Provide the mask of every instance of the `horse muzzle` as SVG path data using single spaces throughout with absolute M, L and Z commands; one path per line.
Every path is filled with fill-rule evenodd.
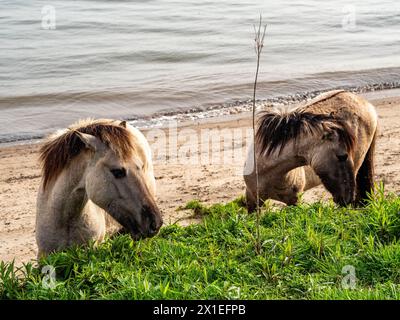
M 351 192 L 348 193 L 344 195 L 334 197 L 334 202 L 338 204 L 339 205 L 344 207 L 353 203 L 355 198 L 353 193 Z
M 144 229 L 142 233 L 143 233 L 145 237 L 152 237 L 156 235 L 159 231 L 162 225 L 163 225 L 163 221 L 161 215 L 161 214 L 157 206 L 150 206 L 144 205 L 146 206 L 143 206 L 141 214 L 142 214 L 142 221 L 143 219 L 145 225 L 143 229 Z

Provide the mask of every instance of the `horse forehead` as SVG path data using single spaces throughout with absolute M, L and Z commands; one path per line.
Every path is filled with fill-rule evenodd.
M 129 157 L 125 158 L 121 158 L 116 152 L 110 149 L 106 151 L 106 153 L 102 160 L 102 162 L 107 164 L 114 165 L 119 165 L 127 167 L 134 166 L 143 165 L 144 161 L 138 154 L 134 153 L 132 153 Z
M 125 160 L 124 164 L 128 167 L 136 168 L 137 167 L 141 168 L 143 166 L 144 162 L 140 157 L 136 155 L 132 155 L 129 159 Z
M 336 160 L 336 158 L 331 158 L 336 156 L 334 155 L 339 155 L 346 154 L 348 151 L 343 143 L 336 141 L 337 142 L 333 142 L 325 143 L 320 150 L 320 151 L 317 156 L 317 159 L 324 161 L 329 159 L 333 159 Z

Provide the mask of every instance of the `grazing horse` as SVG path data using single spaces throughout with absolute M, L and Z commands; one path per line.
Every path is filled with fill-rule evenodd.
M 305 191 L 321 184 L 331 193 L 335 202 L 340 205 L 355 204 L 361 204 L 374 187 L 374 150 L 377 133 L 377 116 L 374 106 L 361 97 L 349 92 L 339 90 L 325 93 L 305 104 L 288 111 L 273 110 L 261 113 L 258 123 L 255 142 L 259 181 L 259 198 L 261 202 L 270 199 L 278 200 L 289 205 L 295 205 L 298 200 L 298 193 Z M 244 178 L 246 185 L 246 196 L 248 211 L 252 212 L 256 207 L 256 180 L 253 156 L 254 144 L 250 146 L 244 172 Z
M 124 121 L 104 120 L 83 120 L 53 135 L 41 146 L 40 159 L 42 166 L 42 179 L 37 199 L 36 236 L 39 257 L 75 245 L 85 244 L 91 241 L 99 242 L 103 240 L 111 221 L 116 221 L 122 226 L 122 230 L 131 234 L 134 239 L 155 236 L 162 225 L 162 219 L 155 201 L 155 183 L 150 148 L 144 136 L 137 130 Z

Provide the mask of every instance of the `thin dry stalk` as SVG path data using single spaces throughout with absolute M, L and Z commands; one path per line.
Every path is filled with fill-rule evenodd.
M 261 215 L 259 201 L 259 182 L 258 167 L 256 153 L 256 94 L 261 55 L 264 44 L 264 40 L 266 32 L 267 25 L 262 26 L 262 17 L 260 14 L 260 18 L 258 28 L 254 24 L 255 40 L 255 49 L 257 60 L 257 64 L 253 92 L 252 122 L 253 130 L 253 146 L 254 144 L 253 153 L 253 162 L 255 171 L 256 181 L 256 243 L 255 247 L 257 255 L 261 253 L 260 227 L 260 217 Z

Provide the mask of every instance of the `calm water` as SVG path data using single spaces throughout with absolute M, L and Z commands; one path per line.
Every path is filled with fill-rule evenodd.
M 349 8 L 347 0 L 331 1 L 303 0 L 294 1 L 238 0 L 200 1 L 188 0 L 177 1 L 161 0 L 102 0 L 52 1 L 0 0 L 0 142 L 36 137 L 83 117 L 91 116 L 100 117 L 141 118 L 165 111 L 173 111 L 246 100 L 250 97 L 255 65 L 255 56 L 253 46 L 253 25 L 261 12 L 268 25 L 266 43 L 262 59 L 261 81 L 258 97 L 262 98 L 344 86 L 361 86 L 375 84 L 398 86 L 400 82 L 400 2 L 396 0 L 353 0 Z M 52 4 L 55 11 L 55 29 L 46 29 L 49 11 L 42 12 L 43 6 Z

